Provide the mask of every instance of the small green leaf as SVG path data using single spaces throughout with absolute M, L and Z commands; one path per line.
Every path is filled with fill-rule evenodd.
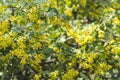
M 35 3 L 40 4 L 44 3 L 46 0 L 35 0 Z
M 85 51 L 86 47 L 86 45 L 85 45 L 81 47 L 81 50 Z

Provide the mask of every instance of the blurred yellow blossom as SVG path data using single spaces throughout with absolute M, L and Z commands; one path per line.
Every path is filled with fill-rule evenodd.
M 77 71 L 73 69 L 71 69 L 67 70 L 67 72 L 62 76 L 62 80 L 74 80 L 74 78 L 78 75 L 78 71 Z M 68 76 L 69 76 L 69 77 L 68 78 Z
M 97 68 L 95 72 L 97 74 L 103 75 L 109 70 L 113 67 L 109 65 L 104 62 L 101 63 L 100 62 L 98 66 L 96 66 Z
M 72 11 L 70 9 L 66 9 L 65 12 L 66 15 L 71 17 L 72 15 Z
M 120 23 L 120 19 L 119 21 L 118 17 L 116 17 L 113 19 L 113 23 L 116 25 L 119 25 Z
M 115 12 L 115 9 L 113 8 L 109 8 L 109 11 L 114 12 Z
M 44 57 L 44 55 L 42 54 L 33 53 L 35 54 L 33 56 L 35 64 L 38 65 L 39 65 L 39 64 Z
M 113 45 L 112 50 L 111 50 L 113 54 L 120 54 L 120 47 L 116 45 Z
M 104 31 L 103 31 L 99 29 L 98 32 L 98 37 L 100 38 L 104 38 Z
M 47 80 L 56 80 L 58 76 L 58 71 L 54 71 L 50 73 L 49 74 L 49 79 Z
M 88 0 L 80 0 L 80 4 L 84 7 L 86 7 L 87 1 Z
M 35 80 L 40 80 L 41 75 L 35 74 L 34 79 Z
M 70 6 L 71 4 L 71 0 L 64 0 L 67 5 Z

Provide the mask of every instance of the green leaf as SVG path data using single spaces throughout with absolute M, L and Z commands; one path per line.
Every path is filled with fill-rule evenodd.
M 35 3 L 40 4 L 41 4 L 47 1 L 45 0 L 35 0 Z
M 86 47 L 86 45 L 85 45 L 81 47 L 81 50 L 85 51 Z
M 102 78 L 98 77 L 96 77 L 95 80 L 102 80 Z

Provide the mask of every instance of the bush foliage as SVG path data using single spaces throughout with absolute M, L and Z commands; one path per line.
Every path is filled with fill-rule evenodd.
M 0 76 L 1 80 L 109 80 L 116 80 L 120 79 L 120 0 L 2 0 L 0 3 Z

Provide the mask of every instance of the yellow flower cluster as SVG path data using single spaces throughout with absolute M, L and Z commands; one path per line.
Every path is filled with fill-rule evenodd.
M 95 70 L 96 76 L 98 74 L 103 75 L 109 70 L 113 67 L 109 65 L 104 62 L 100 63 L 99 64 L 97 67 L 96 72 Z
M 48 24 L 52 25 L 50 24 L 55 25 L 61 25 L 61 20 L 56 16 L 52 18 L 51 17 L 48 21 Z
M 21 60 L 20 63 L 20 64 L 25 65 L 27 62 L 28 56 L 24 49 L 18 49 L 20 48 L 13 50 L 10 51 L 10 55 L 14 57 L 15 56 Z
M 78 64 L 84 68 L 82 69 L 93 69 L 94 63 L 94 59 L 95 59 L 99 56 L 95 53 L 86 53 L 81 56 L 81 57 L 83 61 L 78 62 L 81 64 Z
M 23 76 L 27 75 L 27 70 L 29 70 L 28 72 L 31 72 L 29 79 L 32 77 L 32 79 L 37 80 L 43 79 L 46 80 L 73 80 L 78 79 L 82 76 L 86 80 L 86 77 L 90 78 L 92 74 L 99 77 L 105 77 L 104 73 L 108 72 L 112 73 L 113 68 L 120 69 L 120 44 L 119 46 L 120 39 L 120 32 L 119 28 L 120 22 L 119 10 L 120 6 L 118 3 L 110 2 L 106 5 L 106 1 L 100 0 L 62 0 L 28 0 L 24 1 L 20 0 L 14 3 L 10 2 L 12 4 L 7 3 L 8 0 L 4 0 L 4 1 L 0 3 L 0 64 L 1 62 L 0 68 L 3 72 L 6 70 L 9 72 L 5 74 L 5 78 L 10 77 L 7 75 L 11 75 L 17 79 L 18 75 L 15 73 L 22 72 L 20 76 L 25 77 Z M 14 66 L 18 68 L 16 69 L 21 69 L 17 72 L 13 70 L 13 73 L 9 73 Z M 112 4 L 109 7 L 108 4 Z M 11 61 L 15 59 L 15 62 Z M 99 80 L 94 78 L 93 80 Z M 99 3 L 102 1 L 104 3 Z
M 41 43 L 39 42 L 37 42 L 32 45 L 33 50 L 38 50 L 39 48 L 40 46 L 41 48 Z
M 113 19 L 113 23 L 116 25 L 119 25 L 120 23 L 120 19 L 119 21 L 118 17 L 116 17 Z
M 29 14 L 27 14 L 30 21 L 37 21 L 38 17 L 38 11 L 37 7 L 32 7 L 27 13 Z
M 53 50 L 57 53 L 59 53 L 63 50 L 56 48 L 58 47 L 54 47 Z
M 105 35 L 104 31 L 103 31 L 100 29 L 98 29 L 98 37 L 100 38 L 104 38 L 104 33 Z
M 30 44 L 29 45 L 31 45 L 31 46 L 33 50 L 37 50 L 40 49 L 41 47 L 46 47 L 46 46 L 49 46 L 51 42 L 51 41 L 47 39 L 46 35 L 45 34 L 41 34 L 41 35 L 38 34 L 38 35 L 34 35 L 36 36 L 35 38 L 32 38 L 29 40 Z M 42 42 L 45 42 L 46 44 L 42 44 Z M 37 40 L 36 40 L 36 37 L 37 37 Z M 46 45 L 47 44 L 47 45 Z
M 56 54 L 58 61 L 63 62 L 65 62 L 65 56 L 62 54 Z
M 75 39 L 75 41 L 79 44 L 77 45 L 81 45 L 80 46 L 85 44 L 86 43 L 94 41 L 94 36 L 92 34 L 94 30 L 95 29 L 91 27 L 88 29 L 83 29 L 76 32 L 75 31 L 69 24 L 67 24 L 63 26 L 67 27 L 66 28 L 67 34 Z
M 6 56 L 1 56 L 1 60 L 6 63 L 8 63 L 10 58 L 10 55 L 4 55 Z
M 71 17 L 72 16 L 72 12 L 68 7 L 65 11 L 65 13 L 66 15 Z
M 5 21 L 1 21 L 0 24 L 0 34 L 4 34 L 4 33 L 9 31 L 9 21 L 7 20 L 3 20 Z
M 40 80 L 40 78 L 41 76 L 37 74 L 35 74 L 34 79 L 35 80 Z
M 71 0 L 64 0 L 67 5 L 70 6 L 71 4 Z
M 7 7 L 2 5 L 0 5 L 0 13 L 4 14 L 6 11 Z
M 22 22 L 25 22 L 24 18 L 22 16 L 18 15 L 16 16 L 11 16 L 10 21 L 14 23 L 18 23 L 16 24 L 21 25 L 24 23 Z
M 84 7 L 86 7 L 87 1 L 88 0 L 80 0 L 80 4 Z
M 48 1 L 50 4 L 52 8 L 58 7 L 57 6 L 57 0 L 48 0 Z
M 71 56 L 70 56 L 71 61 L 69 63 L 68 61 L 68 66 L 71 67 L 72 67 L 76 64 L 75 63 L 79 62 L 79 59 L 77 62 L 75 57 L 77 56 Z M 79 57 L 77 57 L 77 58 L 78 58 Z
M 30 58 L 28 60 L 29 65 L 34 69 L 34 70 L 39 72 L 40 74 L 42 71 L 42 65 L 41 67 L 40 63 L 36 63 L 36 61 Z
M 34 58 L 34 62 L 36 65 L 40 65 L 39 64 L 44 57 L 44 55 L 42 54 L 38 54 L 34 53 L 33 58 Z
M 120 54 L 120 46 L 116 45 L 113 45 L 111 50 L 112 54 Z
M 18 36 L 17 42 L 17 46 L 18 44 L 20 49 L 25 49 L 26 47 L 25 43 L 26 39 L 26 37 L 20 36 L 19 38 Z
M 69 69 L 62 77 L 62 80 L 74 80 L 75 77 L 79 74 L 78 71 L 77 71 L 73 69 Z M 68 76 L 69 76 L 69 77 L 68 78 Z
M 54 71 L 50 73 L 49 74 L 49 79 L 47 80 L 56 80 L 58 77 L 58 71 Z
M 42 69 L 42 66 L 40 64 L 43 59 L 44 59 L 44 55 L 40 53 L 38 54 L 39 53 L 35 53 L 32 55 L 32 59 L 30 58 L 28 58 L 28 62 L 29 64 L 34 70 L 39 72 L 40 73 L 41 73 Z M 33 77 L 37 80 L 39 80 L 41 76 L 42 75 L 38 74 L 35 74 L 37 75 Z
M 115 12 L 115 9 L 113 8 L 109 8 L 110 13 L 111 12 Z
M 12 41 L 12 38 L 8 35 L 6 36 L 0 35 L 0 49 L 4 49 L 4 50 L 11 45 Z

